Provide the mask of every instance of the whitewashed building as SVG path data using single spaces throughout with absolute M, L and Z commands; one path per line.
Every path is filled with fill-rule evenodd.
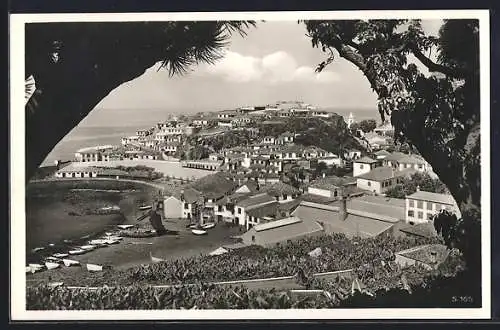
M 441 210 L 447 210 L 455 214 L 460 218 L 461 214 L 457 204 L 453 197 L 448 194 L 433 193 L 431 192 L 417 190 L 419 191 L 406 197 L 406 223 L 422 223 L 432 221 L 432 217 Z

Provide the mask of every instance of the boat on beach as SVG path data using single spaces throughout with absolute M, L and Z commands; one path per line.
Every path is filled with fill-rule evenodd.
M 191 232 L 196 235 L 205 235 L 207 232 L 208 231 L 196 229 L 192 229 Z
M 128 229 L 134 227 L 134 225 L 117 225 L 118 228 L 123 229 Z
M 35 253 L 37 252 L 46 249 L 43 247 L 37 247 L 31 250 L 34 254 Z
M 92 245 L 99 246 L 103 246 L 107 245 L 107 239 L 96 239 L 89 241 L 89 244 Z
M 68 252 L 70 255 L 78 255 L 86 253 L 87 251 L 77 248 L 79 249 L 71 250 Z
M 69 267 L 79 265 L 80 263 L 79 261 L 68 259 L 63 259 L 63 262 L 66 267 Z
M 54 256 L 50 256 L 45 259 L 46 261 L 55 262 L 59 262 L 60 260 L 60 258 L 52 257 Z
M 215 227 L 215 223 L 209 223 L 205 224 L 201 226 L 203 230 L 204 229 L 210 229 Z
M 151 261 L 154 263 L 158 263 L 163 262 L 166 260 L 161 258 L 155 257 L 153 256 L 151 252 L 150 251 L 150 255 Z
M 70 254 L 64 253 L 56 253 L 52 255 L 53 257 L 58 258 L 63 258 L 68 256 Z
M 60 265 L 60 264 L 55 262 L 51 262 L 47 261 L 46 263 L 45 261 L 45 265 L 48 270 L 55 269 L 59 267 Z
M 90 264 L 86 264 L 86 267 L 88 271 L 101 271 L 103 270 L 103 266 L 102 265 Z
M 86 251 L 90 251 L 95 249 L 97 247 L 94 245 L 84 245 L 79 248 Z
M 139 209 L 140 210 L 148 210 L 152 208 L 152 206 L 150 205 L 142 205 L 144 206 L 140 206 Z

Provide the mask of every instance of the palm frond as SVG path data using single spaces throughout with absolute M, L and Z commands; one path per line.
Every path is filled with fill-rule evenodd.
M 213 64 L 224 56 L 224 49 L 228 46 L 231 35 L 236 32 L 243 36 L 247 35 L 245 30 L 251 26 L 255 26 L 255 22 L 251 21 L 223 21 L 211 22 L 206 21 L 204 22 L 187 22 L 179 23 L 165 31 L 165 35 L 169 40 L 169 44 L 165 50 L 163 60 L 160 68 L 167 68 L 170 76 L 186 74 L 192 66 L 202 63 Z

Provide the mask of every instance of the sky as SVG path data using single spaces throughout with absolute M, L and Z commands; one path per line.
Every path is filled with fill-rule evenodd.
M 235 34 L 225 52 L 225 57 L 213 65 L 202 64 L 196 67 L 187 75 L 170 78 L 166 70 L 158 70 L 158 66 L 153 67 L 137 78 L 118 87 L 100 102 L 85 121 L 90 123 L 101 120 L 102 115 L 115 115 L 123 111 L 129 112 L 134 109 L 159 109 L 174 113 L 223 110 L 246 105 L 261 105 L 273 103 L 279 100 L 300 100 L 321 107 L 344 109 L 364 109 L 376 107 L 376 96 L 372 91 L 367 80 L 356 66 L 339 57 L 320 74 L 314 72 L 315 67 L 327 57 L 320 49 L 312 47 L 310 39 L 306 35 L 305 25 L 292 21 L 258 22 L 257 27 L 249 30 L 245 38 Z M 441 24 L 440 20 L 421 22 L 427 34 L 436 35 Z

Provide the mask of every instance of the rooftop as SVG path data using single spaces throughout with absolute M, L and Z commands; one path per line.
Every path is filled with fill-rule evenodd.
M 275 216 L 277 212 L 278 208 L 279 202 L 275 201 L 275 202 L 258 206 L 255 207 L 247 211 L 247 215 L 255 217 L 258 218 L 262 218 L 268 216 Z
M 447 194 L 435 193 L 424 191 L 418 191 L 406 197 L 409 199 L 420 200 L 421 200 L 433 202 L 442 204 L 455 205 L 456 203 L 452 195 Z
M 375 160 L 369 157 L 365 156 L 363 157 L 362 157 L 354 161 L 356 163 L 364 163 L 368 164 L 377 163 L 377 160 Z
M 356 179 L 352 177 L 345 177 L 329 176 L 327 177 L 318 179 L 314 181 L 310 184 L 310 187 L 314 188 L 325 189 L 330 189 L 328 190 L 336 189 L 347 184 L 353 183 L 355 184 L 356 183 Z
M 292 186 L 288 184 L 281 182 L 271 184 L 262 186 L 260 190 L 272 196 L 277 196 L 285 194 L 289 195 L 298 194 L 299 190 Z
M 393 152 L 383 160 L 392 161 L 408 164 L 416 164 L 420 165 L 422 164 L 426 164 L 426 162 L 422 157 L 415 155 L 411 155 L 400 152 Z
M 416 224 L 414 225 L 408 224 L 404 226 L 399 229 L 401 232 L 418 236 L 431 238 L 437 236 L 437 233 L 432 222 L 425 222 L 427 223 Z
M 276 228 L 288 225 L 297 223 L 302 221 L 299 218 L 295 217 L 291 217 L 283 219 L 282 219 L 262 224 L 257 225 L 254 227 L 257 232 Z
M 432 244 L 420 246 L 397 252 L 396 254 L 430 265 L 434 264 L 438 264 L 444 261 L 448 256 L 450 252 L 446 246 L 441 244 Z M 435 262 L 432 261 L 432 254 L 436 255 L 435 256 Z
M 254 195 L 237 203 L 238 206 L 241 207 L 249 209 L 274 202 L 276 202 L 275 198 L 274 198 L 270 196 L 266 193 L 259 193 L 261 194 Z
M 383 181 L 389 179 L 398 177 L 409 176 L 417 171 L 413 169 L 407 169 L 400 171 L 395 170 L 391 167 L 387 167 L 383 166 L 384 167 L 377 167 L 373 169 L 369 172 L 358 176 L 355 178 L 359 178 L 374 181 Z

